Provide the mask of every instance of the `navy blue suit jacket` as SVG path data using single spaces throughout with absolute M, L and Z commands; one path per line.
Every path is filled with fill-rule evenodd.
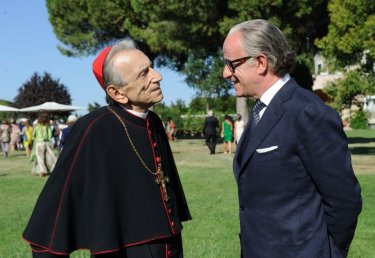
M 275 96 L 265 111 L 257 127 L 249 134 L 246 129 L 234 158 L 234 173 L 238 188 L 240 210 L 241 244 L 243 256 L 254 258 L 288 258 L 310 258 L 345 257 L 354 234 L 358 215 L 362 206 L 359 184 L 353 172 L 347 139 L 342 126 L 341 120 L 337 112 L 323 103 L 320 99 L 311 92 L 300 87 L 294 80 L 290 79 Z M 245 147 L 243 139 L 250 137 Z

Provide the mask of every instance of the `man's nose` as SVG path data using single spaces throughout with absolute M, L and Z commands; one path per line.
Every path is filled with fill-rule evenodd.
M 227 65 L 225 65 L 223 71 L 223 78 L 225 79 L 229 79 L 232 75 L 233 74 L 229 69 Z
M 152 72 L 152 82 L 157 82 L 162 80 L 162 76 L 159 72 L 152 68 L 150 68 Z

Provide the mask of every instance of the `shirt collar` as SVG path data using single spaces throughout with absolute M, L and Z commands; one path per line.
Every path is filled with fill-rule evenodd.
M 277 93 L 290 78 L 291 78 L 289 74 L 287 74 L 282 78 L 281 78 L 274 83 L 261 97 L 260 100 L 267 106 L 268 106 L 273 98 Z
M 147 116 L 149 111 L 148 110 L 145 112 L 138 112 L 127 108 L 123 106 L 122 107 L 123 109 L 132 114 L 143 119 L 146 119 Z

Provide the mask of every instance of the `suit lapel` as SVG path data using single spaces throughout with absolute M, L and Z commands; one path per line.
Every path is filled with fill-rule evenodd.
M 298 86 L 294 80 L 295 79 L 290 79 L 274 97 L 269 105 L 265 111 L 258 125 L 252 132 L 251 137 L 247 143 L 247 146 L 239 146 L 240 153 L 236 152 L 234 159 L 234 173 L 237 180 L 243 171 L 253 154 L 256 149 L 264 140 L 267 136 L 271 130 L 280 119 L 284 113 L 285 109 L 283 103 L 289 99 L 293 95 L 294 91 Z M 241 162 L 239 162 L 239 156 L 241 156 Z
M 245 134 L 248 134 L 250 130 L 250 119 L 249 119 L 245 127 L 241 138 L 237 146 L 233 161 L 233 169 L 236 180 L 237 179 L 239 174 L 240 166 L 240 162 L 238 156 L 241 155 L 241 154 L 245 148 L 246 147 L 242 145 L 244 145 L 246 140 L 244 139 L 249 136 Z

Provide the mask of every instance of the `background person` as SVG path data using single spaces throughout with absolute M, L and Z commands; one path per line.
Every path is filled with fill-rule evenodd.
M 27 118 L 21 118 L 18 124 L 19 130 L 18 139 L 19 137 L 17 149 L 20 150 L 24 150 L 25 148 L 23 144 L 24 133 L 23 131 L 24 125 L 23 121 Z
M 232 149 L 233 131 L 233 124 L 231 120 L 229 115 L 225 115 L 225 116 L 224 120 L 222 124 L 221 135 L 223 139 L 223 152 L 224 154 L 228 153 L 230 154 L 232 153 Z
M 48 114 L 45 112 L 41 112 L 38 117 L 38 121 L 32 132 L 32 138 L 34 143 L 33 150 L 35 154 L 35 161 L 32 171 L 42 177 L 46 175 L 51 173 L 55 165 L 56 161 L 56 156 L 55 156 L 51 142 L 52 136 L 52 130 L 50 126 L 49 121 Z M 31 156 L 31 160 L 34 160 L 33 154 Z
M 58 149 L 59 148 L 60 132 L 59 124 L 58 124 L 57 120 L 50 120 L 50 123 L 52 134 L 51 140 L 52 146 L 54 149 Z
M 16 122 L 15 119 L 11 119 L 11 125 L 10 123 L 11 128 L 10 145 L 10 149 L 12 152 L 18 149 L 19 145 L 19 135 L 20 131 L 19 126 Z
M 210 154 L 215 154 L 217 139 L 217 130 L 219 126 L 219 122 L 217 118 L 213 116 L 213 111 L 209 110 L 205 119 L 204 125 L 203 128 L 203 133 L 205 138 L 206 144 L 209 148 Z
M 289 74 L 295 61 L 294 53 L 280 30 L 268 21 L 262 20 L 252 20 L 236 25 L 230 30 L 224 42 L 223 51 L 226 62 L 223 73 L 223 78 L 232 80 L 237 97 L 252 97 L 256 99 L 251 118 L 242 136 L 234 158 L 234 173 L 238 186 L 240 218 L 240 240 L 243 257 L 259 258 L 332 257 L 346 257 L 351 242 L 353 238 L 361 205 L 360 187 L 353 172 L 347 138 L 344 132 L 340 117 L 336 111 L 323 103 L 319 97 L 299 86 Z
M 26 155 L 26 157 L 30 157 L 32 148 L 33 146 L 33 128 L 31 125 L 29 120 L 28 119 L 24 119 L 22 123 L 24 125 L 22 129 L 23 141 L 23 145 L 25 149 Z
M 237 114 L 236 119 L 236 121 L 234 123 L 234 137 L 236 146 L 237 146 L 244 130 L 245 126 L 244 122 L 240 114 Z
M 59 147 L 60 145 L 61 149 L 63 148 L 72 128 L 73 124 L 77 121 L 77 117 L 74 115 L 69 115 L 69 116 L 66 123 L 67 125 L 68 126 L 62 129 L 61 130 L 61 137 Z
M 170 141 L 174 141 L 175 140 L 176 128 L 175 124 L 171 117 L 168 117 L 166 123 L 165 127 L 168 138 Z
M 0 141 L 1 149 L 3 153 L 5 158 L 7 158 L 9 153 L 9 145 L 11 137 L 11 127 L 8 122 L 8 121 L 4 119 L 2 122 L 2 124 L 0 126 Z
M 107 100 L 110 104 L 82 117 L 74 124 L 62 151 L 54 171 L 49 178 L 39 198 L 23 236 L 31 244 L 34 257 L 59 257 L 64 254 L 67 258 L 70 253 L 78 249 L 88 249 L 93 257 L 125 257 L 129 258 L 142 257 L 183 257 L 182 240 L 181 236 L 182 222 L 191 219 L 189 211 L 163 124 L 158 115 L 148 109 L 164 98 L 160 87 L 161 75 L 152 68 L 150 59 L 142 52 L 136 48 L 132 40 L 124 39 L 112 47 L 105 48 L 94 61 L 93 70 L 99 83 L 107 95 Z

